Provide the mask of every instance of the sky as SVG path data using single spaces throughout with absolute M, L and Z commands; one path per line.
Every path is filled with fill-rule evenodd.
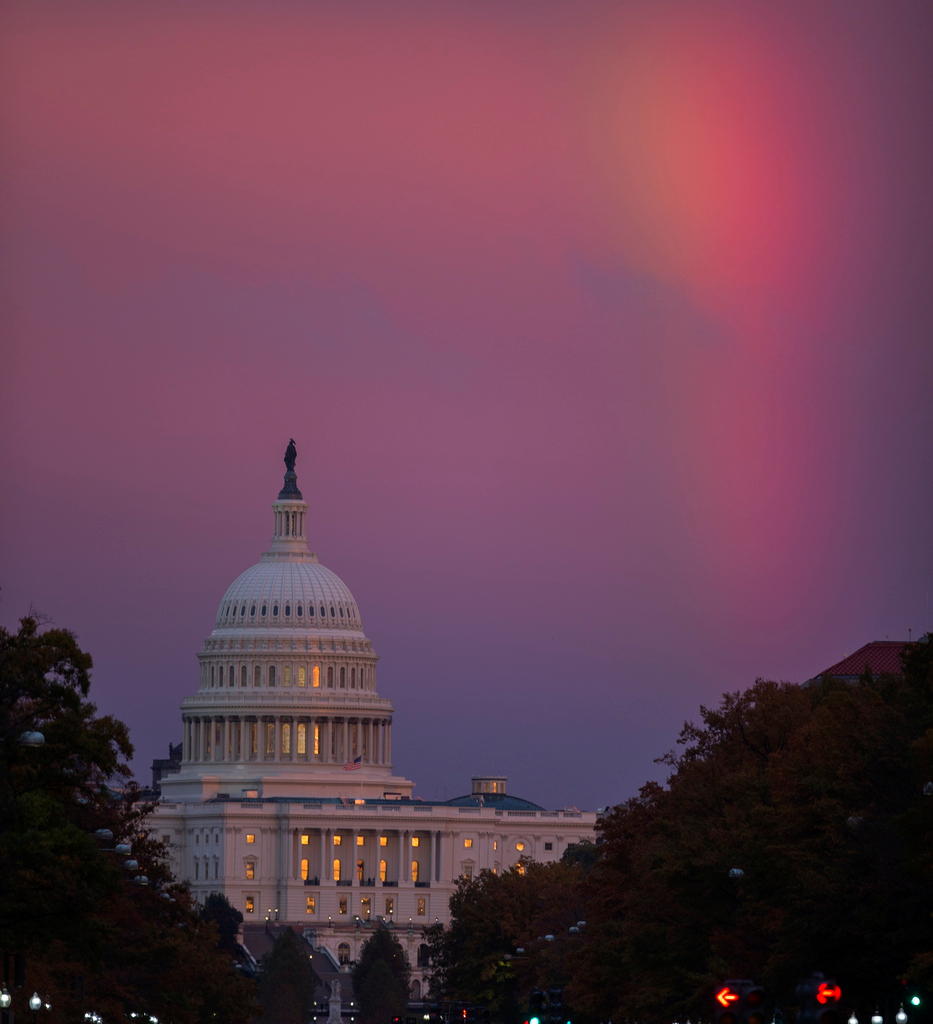
M 511 791 L 549 807 L 610 805 L 633 796 L 699 709 L 762 678 L 803 681 L 873 639 L 916 637 L 933 627 L 933 489 L 928 458 L 933 429 L 933 134 L 933 6 L 923 2 L 790 2 L 394 2 L 11 0 L 0 10 L 0 480 L 0 622 L 9 629 L 30 609 L 73 631 L 95 659 L 92 699 L 130 725 L 139 776 L 181 736 L 179 702 L 197 688 L 197 656 L 227 585 L 267 547 L 286 440 L 296 438 L 312 548 L 352 589 L 379 657 L 378 690 L 395 703 L 395 765 L 426 799 L 467 793 L 471 774 L 507 774 Z

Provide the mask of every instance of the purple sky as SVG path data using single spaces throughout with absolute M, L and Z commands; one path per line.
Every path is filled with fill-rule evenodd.
M 94 700 L 130 725 L 141 775 L 180 733 L 179 701 L 196 687 L 196 656 L 226 585 L 267 547 L 286 439 L 296 437 L 313 549 L 353 590 L 379 655 L 379 691 L 394 700 L 397 768 L 417 781 L 416 795 L 446 798 L 467 791 L 471 773 L 506 773 L 511 790 L 543 804 L 592 808 L 630 797 L 699 706 L 763 677 L 802 680 L 868 641 L 931 629 L 933 373 L 932 6 L 918 3 L 401 3 L 13 2 L 0 11 L 0 300 L 2 304 L 0 621 L 10 627 L 31 605 L 75 632 L 95 657 Z

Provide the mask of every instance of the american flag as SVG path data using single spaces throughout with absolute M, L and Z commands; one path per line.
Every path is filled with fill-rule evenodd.
M 354 760 L 344 763 L 343 768 L 346 771 L 350 771 L 359 770 L 362 765 L 362 755 L 358 755 Z

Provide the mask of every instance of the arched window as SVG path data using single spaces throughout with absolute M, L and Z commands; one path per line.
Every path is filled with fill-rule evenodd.
M 299 605 L 296 606 L 296 613 L 298 617 L 302 617 L 303 615 L 303 606 L 299 604 Z
M 421 999 L 421 986 L 420 981 L 416 979 L 411 982 L 410 986 L 409 995 L 410 1001 L 415 1002 L 419 1002 Z
M 290 617 L 291 615 L 291 608 L 290 604 L 286 604 L 284 609 L 284 613 L 286 617 Z
M 380 881 L 385 882 L 387 879 L 387 862 L 384 858 L 379 861 L 379 875 Z
M 261 666 L 257 664 L 254 667 L 254 686 L 258 688 L 261 684 Z
M 312 603 L 312 605 L 309 605 L 309 616 L 313 617 L 315 614 L 315 608 Z
M 340 858 L 334 858 L 332 866 L 333 868 L 333 875 L 334 881 L 339 882 L 341 879 L 342 864 Z
M 235 684 L 235 670 L 233 665 L 230 665 L 228 669 L 228 685 L 232 688 Z
M 300 879 L 307 881 L 310 876 L 310 862 L 308 858 L 302 858 L 300 862 Z
M 281 753 L 284 755 L 290 755 L 291 751 L 291 724 L 286 722 L 281 725 Z
M 335 617 L 335 611 L 334 606 L 330 606 L 330 615 L 332 618 Z
M 338 962 L 341 964 L 348 964 L 350 961 L 350 948 L 348 944 L 342 941 L 337 948 L 337 952 Z
M 210 684 L 212 688 L 215 683 L 215 666 L 212 664 L 210 667 Z
M 320 687 L 320 665 L 314 665 L 312 669 L 312 685 L 315 689 Z
M 351 689 L 356 687 L 356 667 L 351 668 Z
M 321 617 L 325 617 L 326 613 L 325 607 L 324 606 L 320 606 L 320 613 Z
M 305 756 L 307 753 L 307 727 L 305 722 L 298 722 L 296 728 L 296 747 L 298 756 Z
M 344 610 L 342 605 L 338 607 L 339 615 L 341 618 L 344 617 Z
M 420 863 L 416 860 L 411 860 L 411 880 L 416 883 L 419 881 L 420 869 Z
M 276 667 L 273 665 L 269 667 L 268 674 L 268 685 L 273 688 L 276 684 Z
M 252 859 L 245 862 L 245 876 L 246 880 L 255 880 L 255 863 Z
M 334 684 L 334 671 L 333 666 L 328 666 L 327 671 L 327 685 L 332 688 Z
M 250 615 L 251 617 L 255 617 L 256 613 L 256 606 L 252 605 L 250 609 Z
M 303 664 L 297 667 L 297 685 L 300 687 L 306 687 L 306 668 Z
M 267 613 L 267 607 L 264 603 L 261 607 L 261 617 L 265 617 Z
M 345 667 L 341 666 L 340 669 L 340 687 L 345 687 L 346 680 L 345 679 L 345 674 L 346 672 Z
M 279 608 L 278 604 L 274 604 L 272 609 L 272 613 L 273 617 L 277 617 L 279 612 Z
M 291 666 L 286 664 L 283 668 L 283 678 L 282 680 L 283 686 L 291 686 L 292 678 Z
M 245 664 L 241 666 L 241 686 L 246 686 L 248 677 L 247 672 L 247 667 Z

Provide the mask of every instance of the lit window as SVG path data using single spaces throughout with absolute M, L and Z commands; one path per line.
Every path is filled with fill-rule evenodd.
M 349 964 L 350 960 L 350 946 L 346 943 L 342 943 L 338 945 L 338 962 L 341 964 Z M 342 913 L 346 913 L 345 908 L 342 912 Z
M 297 668 L 297 683 L 299 687 L 304 687 L 307 685 L 306 672 L 306 667 L 302 665 Z
M 468 862 L 463 864 L 461 873 L 464 878 L 469 879 L 473 879 L 473 864 Z
M 388 837 L 384 835 L 379 837 L 379 845 L 382 847 L 386 847 L 388 844 Z
M 275 722 L 267 722 L 265 725 L 265 754 L 269 756 L 273 755 L 275 750 Z
M 338 901 L 338 913 L 345 916 L 348 912 L 348 901 L 347 897 L 340 897 Z
M 282 723 L 281 744 L 281 752 L 287 755 L 291 753 L 291 727 L 290 723 Z
M 364 882 L 364 868 L 365 868 L 363 859 L 356 862 L 356 875 L 359 882 Z
M 419 880 L 420 866 L 418 860 L 412 860 L 411 865 L 411 873 L 412 881 L 417 883 Z
M 247 914 L 251 914 L 255 912 L 255 904 L 254 897 L 250 896 L 245 896 L 245 911 Z
M 526 872 L 526 866 L 523 861 L 519 861 L 514 865 L 516 872 L 520 875 L 524 876 Z
M 492 847 L 493 851 L 496 851 L 498 848 L 498 842 L 497 840 L 493 840 Z
M 426 913 L 426 898 L 420 896 L 417 900 L 417 908 L 416 912 L 418 916 L 424 916 Z
M 306 899 L 306 914 L 312 915 L 316 913 L 316 902 L 315 897 L 309 895 Z
M 379 875 L 380 881 L 385 882 L 387 879 L 387 862 L 384 858 L 379 861 Z
M 297 753 L 302 756 L 307 754 L 307 728 L 305 723 L 301 722 L 296 725 L 296 737 Z
M 465 838 L 463 841 L 464 848 L 473 848 L 473 838 Z
M 394 912 L 394 897 L 387 897 L 385 900 L 385 915 L 392 915 Z
M 371 898 L 367 896 L 360 899 L 361 915 L 365 920 L 371 918 Z
M 302 858 L 300 862 L 300 878 L 305 881 L 307 881 L 309 877 L 310 866 L 308 858 Z
M 341 878 L 341 873 L 342 867 L 341 862 L 339 858 L 333 858 L 333 875 L 334 881 L 340 882 Z
M 248 880 L 255 880 L 255 863 L 251 861 L 247 861 L 245 867 L 245 878 Z
M 342 835 L 336 834 L 333 837 L 333 845 L 338 846 L 342 845 Z
M 300 841 L 301 845 L 310 845 L 310 835 L 306 833 L 300 835 Z
M 516 851 L 521 852 L 525 851 L 525 843 L 520 841 L 515 843 L 515 847 Z
M 360 847 L 364 846 L 365 842 L 365 837 L 359 834 L 356 838 L 356 846 Z
M 416 848 L 420 846 L 420 836 L 413 836 L 411 839 L 411 846 Z
M 256 838 L 254 833 L 246 833 L 245 838 L 246 843 L 251 845 L 255 843 Z
M 292 679 L 291 665 L 286 665 L 283 669 L 283 686 L 290 686 Z
M 313 734 L 313 756 L 320 756 L 320 727 L 315 723 Z
M 314 665 L 312 669 L 312 685 L 315 689 L 320 687 L 320 665 Z
M 258 723 L 254 722 L 249 723 L 250 737 L 250 751 L 252 755 L 256 755 L 258 752 Z

